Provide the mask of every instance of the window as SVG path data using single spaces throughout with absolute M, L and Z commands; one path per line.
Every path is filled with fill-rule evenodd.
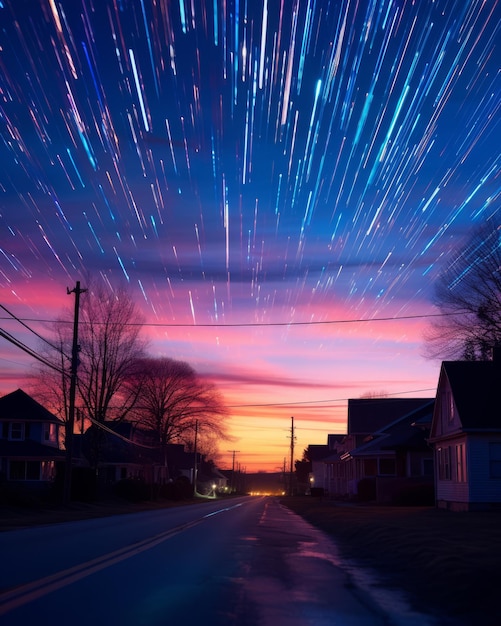
M 10 461 L 9 466 L 9 480 L 25 480 L 25 461 Z
M 40 480 L 40 475 L 41 465 L 39 461 L 26 461 L 26 480 Z
M 41 480 L 48 481 L 53 480 L 55 475 L 55 465 L 54 461 L 42 461 L 41 466 Z
M 456 481 L 462 483 L 466 482 L 466 456 L 465 443 L 455 445 L 456 463 Z
M 40 480 L 40 475 L 41 465 L 39 461 L 15 461 L 11 460 L 9 464 L 9 480 Z
M 25 426 L 23 422 L 11 422 L 10 425 L 9 440 L 24 440 L 25 433 L 24 430 L 24 426 Z
M 490 478 L 501 478 L 501 442 L 491 442 L 489 445 L 489 458 Z
M 44 441 L 47 442 L 53 442 L 53 444 L 56 440 L 56 425 L 52 423 L 44 423 L 43 426 L 43 433 Z
M 455 408 L 453 396 L 451 392 L 447 392 L 448 405 L 449 417 L 449 421 L 453 421 L 455 416 Z
M 455 408 L 453 396 L 450 390 L 445 390 L 442 394 L 442 413 L 444 418 L 450 422 L 454 420 L 455 414 Z
M 450 452 L 450 447 L 446 447 L 442 448 L 438 448 L 437 452 L 438 460 L 439 480 L 451 480 Z

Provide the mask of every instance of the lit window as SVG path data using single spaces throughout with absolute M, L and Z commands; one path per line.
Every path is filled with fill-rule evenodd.
M 53 480 L 55 472 L 55 465 L 54 461 L 42 461 L 41 466 L 41 479 L 47 481 Z
M 462 483 L 466 482 L 466 457 L 465 444 L 462 443 L 455 446 L 456 460 L 456 481 Z
M 44 423 L 44 441 L 47 442 L 55 442 L 56 440 L 56 425 L 52 423 Z

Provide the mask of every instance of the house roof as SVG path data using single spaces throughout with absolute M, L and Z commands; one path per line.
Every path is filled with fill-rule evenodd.
M 46 423 L 49 422 L 62 424 L 63 422 L 21 389 L 16 390 L 0 398 L 0 420 L 12 420 L 17 419 L 25 421 L 42 422 Z
M 346 434 L 328 434 L 328 441 L 327 445 L 330 450 L 334 449 L 335 445 L 339 443 L 342 443 L 346 436 Z
M 442 363 L 441 380 L 444 373 L 448 379 L 461 422 L 464 429 L 501 429 L 501 361 L 495 360 L 493 361 L 446 361 Z
M 324 444 L 310 444 L 307 449 L 308 451 L 308 457 L 310 461 L 320 461 L 331 454 L 332 451 L 330 450 L 328 445 Z
M 348 433 L 352 435 L 368 435 L 376 432 L 400 418 L 425 405 L 434 399 L 430 398 L 386 398 L 351 399 L 348 402 Z
M 106 431 L 93 425 L 82 435 L 75 435 L 75 449 L 80 455 L 89 459 L 91 458 L 94 444 L 93 438 L 98 432 L 100 437 L 99 448 L 100 461 L 107 464 L 156 464 L 163 465 L 166 460 L 171 472 L 193 468 L 194 453 L 186 452 L 183 444 L 177 444 L 169 443 L 164 447 L 153 442 L 151 432 L 138 427 L 133 423 L 124 421 L 120 422 L 105 421 Z M 202 459 L 201 454 L 197 453 L 197 463 Z
M 389 451 L 393 451 L 398 449 L 415 450 L 419 450 L 428 449 L 427 439 L 427 433 L 420 424 L 430 426 L 432 418 L 434 405 L 434 400 L 429 400 L 427 403 L 394 421 L 375 433 L 374 434 L 374 439 L 362 445 L 351 451 L 351 456 L 368 455 L 380 454 Z

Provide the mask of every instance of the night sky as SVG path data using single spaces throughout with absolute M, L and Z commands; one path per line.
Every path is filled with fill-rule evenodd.
M 248 471 L 277 468 L 289 454 L 290 416 L 295 416 L 297 458 L 309 443 L 326 443 L 327 432 L 344 432 L 347 399 L 369 392 L 434 397 L 440 364 L 424 359 L 423 331 L 436 310 L 431 303 L 434 281 L 448 259 L 475 228 L 499 213 L 500 82 L 499 77 L 501 4 L 494 1 L 272 0 L 221 1 L 179 0 L 0 0 L 0 302 L 43 334 L 45 323 L 73 304 L 65 290 L 90 276 L 113 286 L 128 284 L 144 313 L 151 354 L 185 360 L 217 384 L 231 408 L 232 443 L 222 443 L 222 465 L 231 465 L 231 449 L 238 449 L 237 460 Z M 1 339 L 0 370 L 2 393 L 22 386 L 22 376 L 34 361 Z M 35 347 L 37 339 L 18 323 L 2 319 L 1 326 Z

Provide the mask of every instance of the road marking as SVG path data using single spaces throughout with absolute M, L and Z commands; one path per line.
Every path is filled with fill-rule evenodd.
M 159 534 L 153 537 L 146 539 L 83 563 L 61 571 L 43 578 L 14 588 L 0 594 L 0 616 L 56 590 L 60 589 L 90 575 L 147 550 L 186 530 L 199 524 L 205 519 L 202 517 Z
M 217 510 L 208 514 L 204 515 L 203 518 L 208 518 L 221 513 L 240 507 L 244 503 L 239 503 L 237 504 L 232 506 Z

